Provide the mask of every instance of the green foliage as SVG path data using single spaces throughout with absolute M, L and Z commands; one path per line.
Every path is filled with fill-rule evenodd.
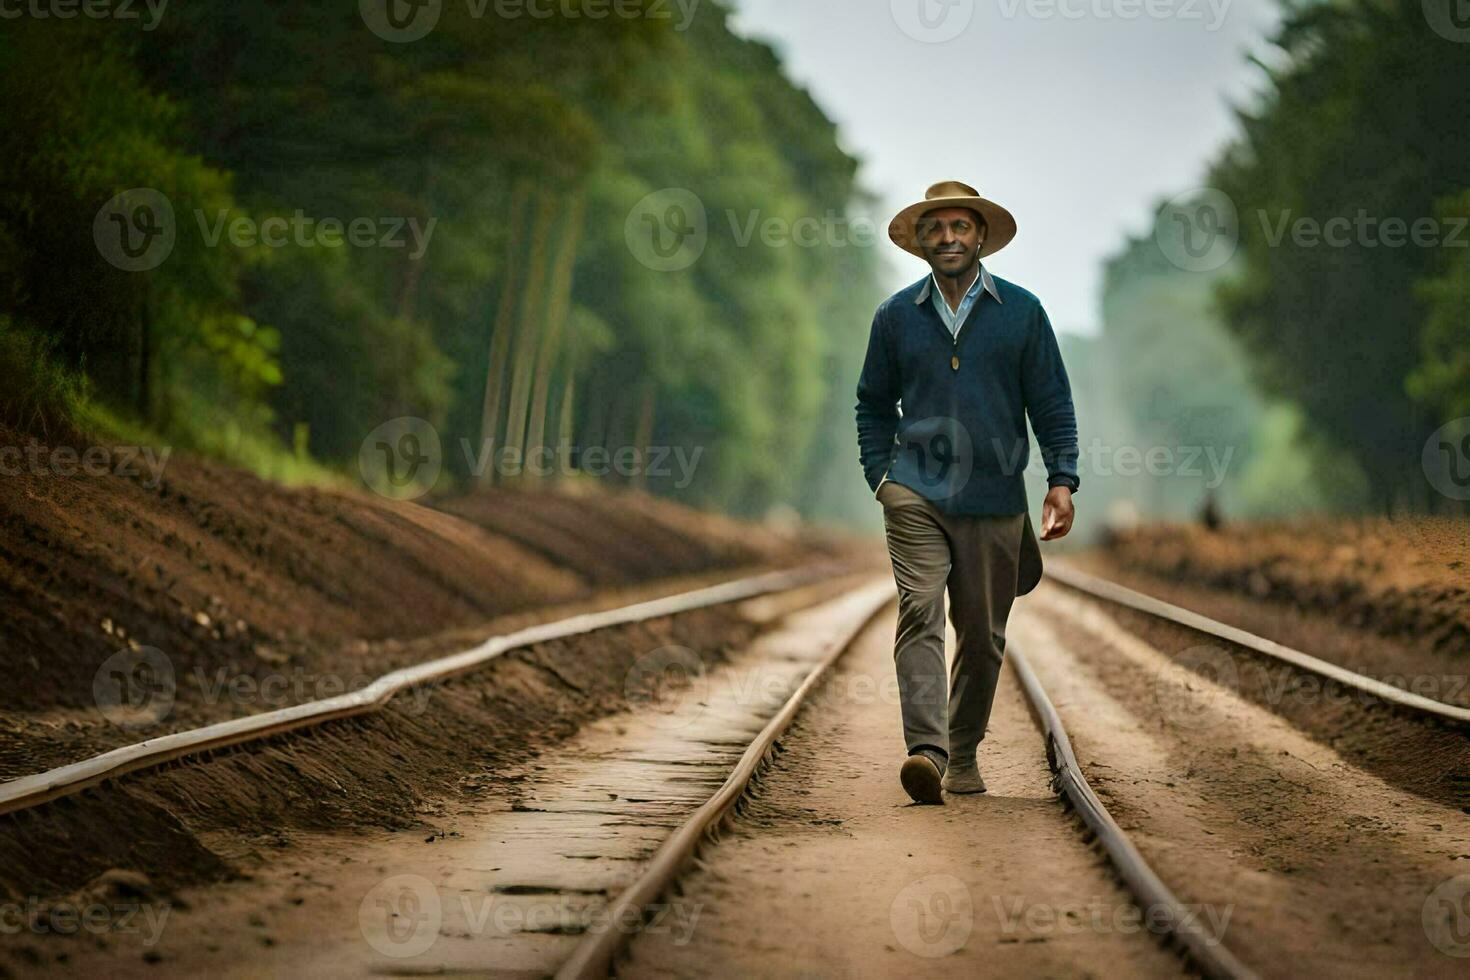
M 1421 501 L 1426 491 L 1417 460 L 1424 437 L 1435 423 L 1425 404 L 1444 406 L 1448 382 L 1442 357 L 1453 346 L 1456 329 L 1425 304 L 1452 303 L 1444 285 L 1420 293 L 1416 284 L 1439 266 L 1438 249 L 1405 244 L 1396 247 L 1354 228 L 1346 245 L 1298 245 L 1289 234 L 1273 243 L 1277 230 L 1300 218 L 1414 222 L 1435 215 L 1435 202 L 1470 187 L 1470 64 L 1463 47 L 1431 31 L 1419 0 L 1345 0 L 1341 3 L 1292 5 L 1275 43 L 1280 48 L 1257 106 L 1239 113 L 1243 134 L 1215 166 L 1210 182 L 1233 198 L 1241 216 L 1242 275 L 1222 287 L 1226 322 L 1258 362 L 1256 375 L 1268 392 L 1299 404 L 1315 433 L 1357 460 L 1380 507 L 1397 500 Z
M 84 376 L 67 368 L 54 354 L 55 341 L 41 334 L 18 326 L 7 316 L 0 314 L 0 424 L 43 438 L 58 437 L 68 432 L 88 401 L 88 386 Z
M 1067 337 L 1065 349 L 1081 426 L 1085 491 L 1091 511 L 1103 515 L 1122 504 L 1144 519 L 1190 520 L 1211 494 L 1227 518 L 1275 516 L 1293 512 L 1320 512 L 1361 507 L 1365 492 L 1362 475 L 1352 459 L 1326 445 L 1294 405 L 1262 393 L 1251 378 L 1253 366 L 1239 339 L 1226 329 L 1215 297 L 1221 286 L 1240 273 L 1239 261 L 1210 272 L 1184 271 L 1169 262 L 1154 232 L 1133 240 L 1104 266 L 1103 335 L 1095 340 Z M 1124 448 L 1160 453 L 1164 464 L 1152 472 L 1120 455 Z M 1178 227 L 1167 205 L 1155 217 L 1158 235 Z M 1087 469 L 1094 462 L 1103 472 Z
M 1332 510 L 1360 510 L 1369 489 L 1362 473 L 1353 460 L 1323 441 L 1311 428 L 1300 410 L 1288 403 L 1277 402 L 1264 409 L 1254 429 L 1252 451 L 1242 462 L 1234 496 L 1242 513 L 1256 518 L 1273 518 Z
M 1441 272 L 1421 282 L 1418 295 L 1428 310 L 1422 336 L 1422 358 L 1419 366 L 1408 378 L 1408 393 L 1446 419 L 1470 417 L 1470 247 L 1446 251 Z M 1457 221 L 1462 229 L 1470 222 L 1470 190 L 1445 202 L 1439 213 L 1446 224 Z M 1461 232 L 1469 240 L 1470 232 Z
M 810 492 L 827 473 L 852 483 L 851 391 L 877 296 L 875 255 L 855 245 L 763 243 L 761 229 L 767 222 L 784 231 L 803 218 L 846 217 L 856 201 L 855 162 L 838 149 L 833 126 L 804 93 L 788 84 L 770 48 L 732 36 L 718 8 L 703 8 L 690 32 L 670 39 L 659 59 L 640 65 L 629 83 L 651 93 L 649 98 L 593 107 L 610 143 L 589 180 L 588 210 L 573 292 L 578 308 L 594 312 L 604 335 L 593 339 L 574 323 L 570 343 L 597 350 L 593 360 L 575 360 L 581 402 L 579 432 L 606 430 L 598 442 L 630 446 L 637 436 L 636 392 L 651 385 L 656 409 L 652 443 L 705 452 L 689 493 L 728 509 L 757 514 L 777 500 L 798 501 L 812 513 L 845 517 L 852 501 Z M 651 270 L 630 250 L 624 232 L 629 214 L 644 196 L 669 186 L 689 190 L 701 200 L 709 225 L 703 255 L 689 268 L 671 272 Z
M 848 402 L 875 296 L 874 256 L 864 249 L 742 241 L 747 223 L 843 215 L 856 197 L 855 162 L 838 148 L 833 123 L 786 77 L 770 48 L 734 37 L 716 3 L 701 4 L 687 31 L 660 17 L 472 17 L 473 5 L 447 4 L 432 35 L 410 44 L 388 44 L 365 27 L 355 4 L 305 4 L 275 0 L 213 0 L 172 7 L 154 32 L 132 38 L 88 21 L 8 23 L 0 42 L 0 91 L 8 116 L 0 134 L 0 264 L 18 274 L 0 285 L 0 310 L 44 335 L 52 362 L 97 390 L 86 418 L 113 430 L 134 428 L 289 479 L 318 474 L 303 452 L 350 472 L 366 434 L 395 416 L 422 416 L 440 429 L 452 476 L 469 475 L 457 442 L 481 439 L 487 390 L 498 392 L 496 425 L 515 439 L 568 437 L 578 446 L 665 446 L 703 453 L 691 487 L 647 486 L 755 514 L 781 499 L 808 499 L 811 481 L 833 473 L 855 481 Z M 152 272 L 123 272 L 104 261 L 90 238 L 98 207 L 125 188 L 156 188 L 174 206 L 175 251 Z M 697 264 L 675 273 L 643 266 L 623 235 L 629 212 L 645 194 L 674 186 L 694 191 L 710 214 L 710 244 Z M 396 225 L 404 245 L 327 243 L 312 230 L 326 221 L 365 221 L 379 236 Z M 530 215 L 551 220 L 538 247 Z M 255 236 L 274 222 L 284 238 Z M 812 506 L 840 511 L 836 497 Z
M 126 51 L 107 33 L 84 21 L 71 31 L 21 19 L 0 40 L 0 102 L 7 106 L 7 125 L 0 130 L 0 251 L 10 274 L 0 309 L 46 333 L 54 356 L 74 371 L 84 368 L 106 400 L 132 406 L 144 420 L 169 423 L 178 392 L 205 385 L 217 401 L 248 406 L 277 375 L 267 331 L 242 332 L 236 281 L 252 257 L 234 250 L 215 248 L 182 232 L 166 262 L 149 272 L 124 271 L 108 264 L 93 237 L 93 222 L 100 208 L 121 190 L 142 187 L 162 192 L 179 215 L 234 207 L 228 177 L 189 152 L 175 101 L 147 90 Z

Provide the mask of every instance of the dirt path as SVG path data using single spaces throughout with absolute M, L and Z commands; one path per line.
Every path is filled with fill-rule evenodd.
M 1142 928 L 1131 905 L 1051 793 L 1043 745 L 1012 675 L 1005 672 L 981 760 L 990 792 L 983 797 L 951 797 L 946 807 L 913 807 L 898 785 L 897 769 L 904 756 L 891 663 L 894 622 L 891 613 L 874 622 L 847 654 L 825 692 L 804 711 L 745 815 L 685 882 L 679 902 L 700 912 L 694 932 L 637 936 L 620 977 L 770 976 L 871 977 L 946 976 L 1179 976 L 1183 968 Z
M 627 692 L 626 710 L 585 725 L 570 739 L 540 754 L 528 743 L 518 762 L 460 780 L 459 793 L 422 814 L 428 826 L 399 832 L 362 831 L 301 835 L 297 847 L 261 865 L 251 880 L 185 891 L 175 900 L 110 900 L 117 909 L 141 906 L 122 929 L 0 936 L 0 976 L 8 964 L 20 975 L 311 977 L 424 974 L 544 976 L 554 971 L 587 930 L 620 927 L 598 915 L 677 824 L 715 791 L 747 744 L 847 625 L 887 597 L 887 582 L 865 578 L 867 588 L 834 596 L 829 582 L 740 604 L 741 617 L 775 625 L 721 663 L 688 648 L 667 644 L 637 657 L 617 686 Z M 699 908 L 672 902 L 657 927 L 682 937 L 698 927 Z
M 1057 706 L 1092 784 L 1149 861 L 1184 901 L 1231 910 L 1227 942 L 1248 964 L 1267 977 L 1465 976 L 1470 934 L 1465 930 L 1470 886 L 1470 815 L 1394 786 L 1288 724 L 1285 719 L 1178 663 L 1119 625 L 1095 603 L 1046 583 L 1012 620 L 1009 636 L 1024 647 Z
M 89 904 L 137 912 L 124 929 L 21 936 L 2 942 L 6 966 L 19 975 L 195 976 L 342 976 L 441 973 L 547 976 L 589 929 L 628 928 L 598 917 L 675 823 L 709 795 L 762 721 L 821 654 L 847 599 L 809 593 L 742 604 L 750 621 L 777 625 L 688 685 L 656 686 L 647 698 L 628 693 L 627 709 L 587 724 L 553 750 L 489 772 L 422 816 L 431 829 L 300 834 L 276 859 L 251 860 L 255 878 L 150 902 L 128 894 L 129 881 L 115 880 Z M 1010 671 L 1005 671 L 982 760 L 991 793 L 928 808 L 910 805 L 895 777 L 903 752 L 891 660 L 892 609 L 869 625 L 800 717 L 739 817 L 633 943 L 619 976 L 1183 976 L 1185 966 L 1164 948 L 1052 793 L 1041 739 Z M 1075 593 L 1047 584 L 1017 606 L 1008 637 L 1027 653 L 1067 725 L 1089 780 L 1155 869 L 1206 927 L 1265 977 L 1462 977 L 1470 946 L 1470 814 L 1387 780 L 1282 717 L 1199 674 Z M 663 646 L 628 670 L 662 678 L 671 652 Z

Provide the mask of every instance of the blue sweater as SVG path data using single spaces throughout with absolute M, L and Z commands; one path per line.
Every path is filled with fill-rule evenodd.
M 992 275 L 999 298 L 983 292 L 957 336 L 952 337 L 929 299 L 933 280 L 928 276 L 881 303 L 872 325 L 866 358 L 858 386 L 856 412 L 860 460 L 869 485 L 876 491 L 885 476 L 927 497 L 943 512 L 958 515 L 1014 515 L 1028 510 L 1023 477 L 1031 449 L 1026 429 L 1027 415 L 1037 436 L 1050 485 L 1077 486 L 1078 438 L 1070 387 L 1052 327 L 1038 299 L 1029 291 Z

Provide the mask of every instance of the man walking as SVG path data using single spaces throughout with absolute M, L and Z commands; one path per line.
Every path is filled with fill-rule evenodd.
M 1050 484 L 1043 508 L 1042 540 L 1067 535 L 1073 521 L 1072 495 L 1079 487 L 1077 429 L 1070 388 L 1052 327 L 1036 296 L 988 272 L 979 260 L 1007 245 L 1017 232 L 1013 215 L 964 183 L 947 181 L 930 186 L 924 200 L 902 210 L 889 225 L 894 243 L 929 262 L 931 273 L 888 299 L 877 310 L 858 387 L 856 413 L 861 465 L 883 509 L 887 542 L 900 599 L 895 655 L 907 752 L 900 774 L 903 789 L 918 803 L 943 803 L 942 792 L 977 793 L 986 791 L 975 757 L 991 711 L 1005 645 L 1005 623 L 1015 596 L 1032 591 L 1041 576 L 1041 555 L 1029 517 L 1023 475 L 1029 458 L 1028 415 L 1040 445 Z M 946 588 L 958 643 L 947 677 L 944 638 Z

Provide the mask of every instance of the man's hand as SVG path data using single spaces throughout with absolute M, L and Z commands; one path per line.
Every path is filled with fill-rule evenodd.
M 1071 489 L 1063 484 L 1051 488 L 1047 494 L 1043 507 L 1041 540 L 1053 540 L 1065 536 L 1071 529 L 1074 517 Z

